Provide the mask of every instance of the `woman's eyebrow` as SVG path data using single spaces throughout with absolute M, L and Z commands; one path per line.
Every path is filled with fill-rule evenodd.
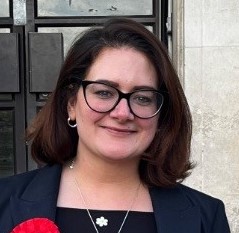
M 132 90 L 132 91 L 145 89 L 150 90 L 157 90 L 155 87 L 147 85 L 140 85 L 138 86 L 134 86 Z M 108 80 L 102 79 L 98 79 L 95 81 L 99 82 L 103 82 L 102 83 L 110 85 L 116 88 L 120 87 L 118 86 L 120 85 L 116 82 Z
M 157 89 L 151 86 L 143 85 L 139 86 L 136 86 L 132 89 L 135 90 L 140 90 L 144 89 L 149 90 L 157 90 Z
M 105 79 L 99 79 L 95 80 L 95 81 L 110 85 L 114 87 L 119 87 L 119 84 L 116 82 Z

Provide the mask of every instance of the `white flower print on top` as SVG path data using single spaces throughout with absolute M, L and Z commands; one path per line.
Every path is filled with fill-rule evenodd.
M 101 217 L 96 219 L 96 224 L 100 226 L 101 227 L 109 225 L 108 224 L 108 219 L 107 219 L 102 216 Z

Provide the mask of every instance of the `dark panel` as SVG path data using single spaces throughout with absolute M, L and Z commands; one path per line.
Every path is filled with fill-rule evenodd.
M 161 39 L 163 43 L 164 43 L 167 48 L 168 46 L 168 35 L 172 32 L 168 32 L 167 27 L 168 11 L 168 0 L 161 0 L 161 21 L 162 19 L 161 28 L 161 36 L 162 34 Z
M 19 92 L 19 74 L 18 43 L 18 35 L 15 33 L 0 33 L 0 92 Z
M 14 121 L 13 123 L 14 118 L 13 114 L 13 110 L 0 110 L 0 177 L 8 176 L 14 174 L 14 132 L 13 127 L 14 129 Z
M 40 93 L 48 92 L 52 92 L 55 86 L 63 59 L 63 38 L 61 33 L 29 33 L 29 45 L 30 67 L 30 92 L 42 92 Z
M 0 94 L 0 101 L 9 101 L 13 100 L 13 96 L 10 94 Z

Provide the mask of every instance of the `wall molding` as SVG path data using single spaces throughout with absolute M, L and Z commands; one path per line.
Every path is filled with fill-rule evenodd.
M 184 53 L 185 46 L 184 45 L 184 0 L 176 0 L 172 1 L 173 5 L 172 6 L 172 52 L 172 58 L 174 66 L 179 76 L 182 85 L 184 88 L 184 62 L 185 58 Z

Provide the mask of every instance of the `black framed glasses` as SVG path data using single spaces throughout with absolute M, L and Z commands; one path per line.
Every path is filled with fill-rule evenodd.
M 117 105 L 124 97 L 127 101 L 130 111 L 136 116 L 143 119 L 147 119 L 156 116 L 159 112 L 163 104 L 164 98 L 162 94 L 159 91 L 151 89 L 142 89 L 138 90 L 128 93 L 124 93 L 112 86 L 108 84 L 101 82 L 85 80 L 79 80 L 78 78 L 78 83 L 82 85 L 83 89 L 84 97 L 87 104 L 93 111 L 100 113 L 106 113 L 112 111 Z

